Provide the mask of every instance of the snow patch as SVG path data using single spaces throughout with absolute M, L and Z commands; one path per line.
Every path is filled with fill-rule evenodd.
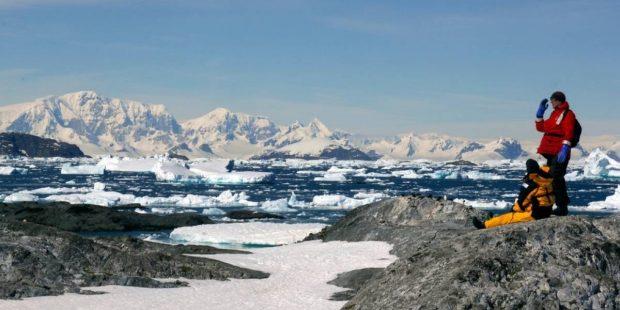
M 172 231 L 170 235 L 171 239 L 182 242 L 195 243 L 230 244 L 259 245 L 281 245 L 294 243 L 302 240 L 311 233 L 317 233 L 323 229 L 326 225 L 309 223 L 303 224 L 291 224 L 275 223 L 251 222 L 249 223 L 211 224 L 177 228 Z

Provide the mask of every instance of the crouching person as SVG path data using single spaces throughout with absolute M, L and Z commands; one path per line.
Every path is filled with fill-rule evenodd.
M 550 174 L 548 166 L 540 167 L 535 160 L 529 159 L 526 164 L 527 168 L 527 173 L 523 180 L 523 184 L 520 192 L 511 212 L 496 216 L 484 222 L 476 218 L 473 219 L 473 225 L 479 229 L 490 228 L 514 223 L 525 222 L 540 219 L 547 218 L 552 214 L 552 210 L 555 200 L 552 183 L 554 177 Z

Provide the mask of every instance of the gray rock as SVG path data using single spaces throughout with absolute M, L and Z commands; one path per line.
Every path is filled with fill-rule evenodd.
M 0 204 L 0 216 L 7 220 L 23 221 L 55 227 L 62 230 L 80 232 L 113 231 L 129 231 L 133 230 L 152 231 L 171 229 L 184 226 L 190 226 L 213 223 L 207 216 L 193 213 L 185 213 L 165 215 L 147 214 L 139 214 L 132 211 L 138 206 L 119 207 L 111 208 L 92 205 L 73 205 L 62 202 L 43 203 L 31 202 L 20 202 L 9 204 Z
M 76 145 L 58 141 L 53 139 L 44 138 L 28 134 L 13 132 L 4 132 L 0 134 L 0 155 L 35 157 L 64 157 L 68 158 L 87 157 Z
M 235 211 L 230 211 L 226 213 L 226 217 L 236 220 L 240 220 L 261 219 L 285 219 L 282 216 L 274 214 L 269 213 L 250 210 L 233 210 Z
M 384 269 L 382 268 L 365 268 L 343 273 L 337 275 L 336 279 L 335 279 L 327 283 L 341 287 L 351 289 L 341 292 L 335 293 L 331 298 L 331 300 L 341 301 L 348 300 L 352 299 L 363 286 L 371 279 L 376 275 L 380 274 Z
M 0 220 L 0 298 L 11 299 L 47 295 L 58 295 L 67 292 L 80 292 L 80 287 L 115 284 L 165 288 L 186 285 L 182 282 L 160 282 L 154 278 L 176 278 L 224 280 L 230 278 L 267 278 L 268 274 L 258 271 L 238 267 L 211 259 L 185 256 L 181 253 L 205 254 L 221 252 L 215 248 L 192 246 L 171 246 L 144 242 L 135 238 L 103 239 L 88 239 L 73 233 L 61 231 L 51 227 L 31 223 Z
M 594 309 L 601 308 L 614 309 L 620 307 L 620 268 L 619 217 L 597 218 L 575 217 L 559 217 L 485 230 L 475 230 L 471 224 L 471 216 L 487 217 L 486 213 L 448 201 L 417 197 L 400 197 L 362 207 L 352 212 L 337 224 L 324 230 L 319 236 L 325 240 L 382 240 L 394 244 L 394 253 L 400 258 L 379 274 L 371 278 L 343 308 L 348 309 L 510 309 L 518 308 L 539 309 Z

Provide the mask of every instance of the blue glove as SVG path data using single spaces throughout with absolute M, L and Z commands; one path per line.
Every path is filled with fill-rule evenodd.
M 536 115 L 537 118 L 543 118 L 545 112 L 548 107 L 548 98 L 547 100 L 546 98 L 541 101 L 538 109 Z
M 561 164 L 563 164 L 566 160 L 570 154 L 571 147 L 569 145 L 565 144 L 563 144 L 561 149 L 558 155 L 557 156 L 557 162 Z

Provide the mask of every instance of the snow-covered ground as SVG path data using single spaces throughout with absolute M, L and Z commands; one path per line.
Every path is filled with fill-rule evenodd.
M 126 310 L 139 309 L 220 309 L 233 310 L 262 309 L 267 310 L 274 309 L 340 309 L 347 301 L 329 301 L 334 293 L 346 290 L 326 283 L 332 280 L 340 273 L 363 268 L 385 268 L 397 258 L 390 254 L 391 245 L 381 242 L 330 242 L 310 241 L 278 247 L 254 249 L 250 255 L 230 254 L 211 255 L 205 256 L 238 266 L 271 273 L 268 279 L 258 279 L 221 281 L 207 280 L 188 280 L 190 287 L 161 289 L 114 286 L 87 288 L 92 290 L 106 292 L 102 295 L 89 295 L 67 294 L 59 296 L 30 298 L 19 301 L 0 301 L 0 309 L 44 309 L 48 310 L 61 309 L 65 310 L 74 309 L 122 309 Z
M 202 244 L 228 244 L 251 245 L 282 245 L 294 243 L 302 240 L 311 233 L 318 233 L 327 225 L 310 223 L 300 224 L 269 223 L 257 222 L 250 222 L 247 223 L 211 224 L 177 228 L 172 231 L 170 235 L 171 239 L 181 243 Z

